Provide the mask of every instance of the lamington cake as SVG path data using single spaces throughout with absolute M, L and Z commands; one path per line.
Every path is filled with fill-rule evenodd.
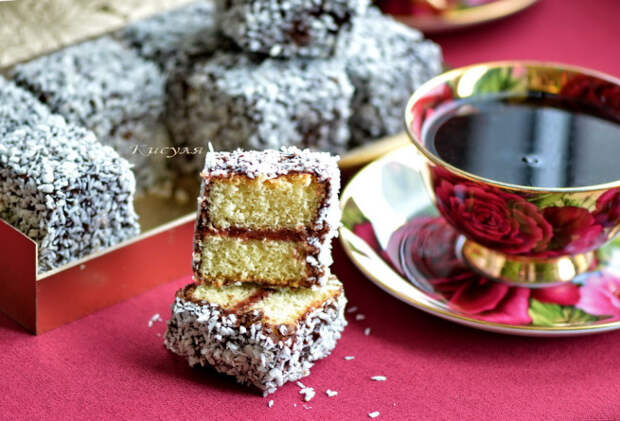
M 442 72 L 442 54 L 439 46 L 429 40 L 425 40 L 420 32 L 399 23 L 381 13 L 378 9 L 371 7 L 365 16 L 356 18 L 352 36 L 352 41 L 343 52 L 347 59 L 347 73 L 355 88 L 355 92 L 352 103 L 353 113 L 351 120 L 352 147 L 367 143 L 377 138 L 398 133 L 403 130 L 403 111 L 409 97 L 422 83 Z
M 12 74 L 18 84 L 29 90 L 55 113 L 60 114 L 72 123 L 83 126 L 93 131 L 101 142 L 112 147 L 122 156 L 134 164 L 134 170 L 140 190 L 145 190 L 166 178 L 166 162 L 161 154 L 150 153 L 148 149 L 169 145 L 169 136 L 160 118 L 164 109 L 165 89 L 165 79 L 160 70 L 155 64 L 145 61 L 134 52 L 108 37 L 98 39 L 73 46 L 15 67 Z
M 212 59 L 196 63 L 188 73 L 180 77 L 171 84 L 168 112 L 168 122 L 176 144 L 205 149 L 209 140 L 217 150 L 231 151 L 238 148 L 264 150 L 290 146 L 305 147 L 339 153 L 346 149 L 349 137 L 348 120 L 353 89 L 346 75 L 343 60 L 288 60 L 262 59 L 242 54 L 226 52 L 216 54 Z M 203 155 L 188 155 L 191 159 L 183 163 L 184 171 L 199 171 Z
M 165 346 L 174 353 L 186 358 L 190 365 L 212 366 L 217 371 L 234 376 L 241 383 L 255 386 L 268 395 L 286 382 L 296 380 L 306 376 L 315 361 L 327 356 L 333 349 L 347 323 L 344 317 L 346 300 L 341 284 L 334 276 L 322 287 L 311 289 L 272 289 L 249 284 L 219 288 L 203 285 L 189 285 L 177 292 L 165 337 Z
M 36 242 L 39 248 L 38 272 L 45 272 L 125 240 L 139 233 L 138 219 L 133 207 L 135 180 L 128 162 L 120 157 L 113 149 L 98 142 L 91 131 L 66 123 L 62 118 L 50 118 L 43 124 L 18 128 L 0 137 L 0 218 L 15 227 Z
M 0 76 L 0 143 L 3 136 L 17 129 L 25 126 L 32 127 L 43 122 L 53 117 L 51 111 L 37 100 L 32 94 L 18 87 L 12 82 L 6 80 Z M 61 116 L 55 116 L 54 119 L 63 120 Z
M 315 57 L 331 57 L 339 44 L 344 44 L 351 27 L 353 18 L 363 13 L 368 5 L 369 0 L 343 0 L 321 1 L 293 0 L 217 0 L 217 20 L 221 31 L 236 42 L 244 51 L 267 54 L 274 57 L 292 57 L 296 56 Z
M 137 51 L 139 55 L 146 59 L 157 63 L 164 71 L 173 73 L 199 58 L 208 58 L 222 42 L 216 30 L 215 17 L 215 7 L 212 2 L 204 1 L 199 1 L 131 24 L 116 33 L 116 37 Z
M 240 282 L 255 282 L 266 285 L 305 287 L 324 284 L 328 278 L 331 255 L 330 242 L 336 234 L 340 215 L 338 200 L 340 177 L 336 158 L 327 153 L 304 151 L 290 147 L 281 150 L 257 151 L 214 152 L 207 154 L 204 170 L 201 175 L 203 180 L 198 205 L 199 216 L 196 224 L 194 244 L 194 275 L 199 282 L 218 286 Z

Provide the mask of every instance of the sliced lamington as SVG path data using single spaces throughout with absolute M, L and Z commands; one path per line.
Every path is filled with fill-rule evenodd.
M 200 1 L 173 10 L 162 13 L 150 18 L 141 20 L 126 27 L 116 34 L 117 38 L 128 44 L 144 58 L 155 62 L 164 70 L 170 72 L 176 71 L 177 68 L 185 66 L 199 57 L 208 57 L 214 52 L 220 43 L 217 33 L 214 15 L 215 7 L 212 2 Z
M 165 345 L 172 352 L 186 358 L 190 365 L 212 366 L 215 370 L 235 377 L 242 384 L 257 386 L 265 394 L 271 393 L 288 381 L 293 381 L 309 375 L 314 362 L 330 355 L 347 323 L 344 316 L 346 301 L 342 285 L 334 276 L 324 287 L 313 289 L 270 289 L 248 284 L 218 288 L 201 285 L 190 285 L 179 291 L 172 307 L 172 313 L 165 336 Z
M 39 248 L 38 271 L 45 272 L 128 239 L 139 233 L 138 219 L 133 207 L 135 180 L 128 162 L 119 156 L 112 148 L 101 145 L 89 130 L 66 124 L 63 120 L 53 119 L 48 124 L 18 129 L 0 139 L 0 217 L 36 242 Z
M 340 187 L 340 176 L 336 157 L 324 153 L 285 147 L 282 151 L 237 151 L 230 153 L 208 153 L 202 177 L 203 181 L 198 202 L 198 217 L 195 230 L 194 257 L 194 275 L 198 281 L 218 286 L 239 282 L 254 282 L 266 285 L 302 287 L 324 284 L 328 278 L 331 261 L 331 241 L 336 234 L 340 217 L 338 194 Z
M 160 119 L 164 108 L 165 78 L 155 64 L 145 61 L 133 51 L 108 37 L 76 45 L 18 66 L 12 72 L 17 83 L 29 90 L 53 111 L 65 117 L 68 121 L 85 127 L 93 131 L 101 142 L 112 147 L 122 156 L 133 164 L 139 189 L 145 190 L 166 178 L 166 160 L 161 154 L 150 153 L 149 148 L 169 145 L 169 137 Z
M 431 41 L 425 40 L 420 32 L 399 23 L 372 7 L 364 17 L 356 19 L 351 43 L 343 52 L 347 57 L 347 72 L 355 88 L 355 94 L 352 102 L 353 114 L 351 118 L 352 145 L 359 145 L 380 137 L 394 134 L 403 131 L 403 111 L 410 96 L 422 83 L 442 72 L 442 56 L 440 47 Z
M 26 126 L 31 127 L 46 121 L 52 117 L 51 111 L 37 100 L 31 93 L 17 86 L 12 82 L 6 80 L 0 76 L 0 141 L 2 141 L 2 137 L 15 130 Z M 63 120 L 59 115 L 52 118 Z
M 218 53 L 212 59 L 196 63 L 186 75 L 181 76 L 171 84 L 168 117 L 168 122 L 177 144 L 189 146 L 191 151 L 201 148 L 206 149 L 207 143 L 211 141 L 216 150 L 232 151 L 238 148 L 249 149 L 277 149 L 283 146 L 297 146 L 340 153 L 345 150 L 349 137 L 348 121 L 353 90 L 344 70 L 344 62 L 337 60 L 288 60 L 262 59 L 235 53 Z M 186 172 L 196 171 L 200 169 L 204 155 L 185 155 L 190 159 L 183 164 Z
M 250 52 L 267 54 L 276 57 L 289 57 L 300 56 L 325 58 L 334 55 L 338 45 L 347 43 L 353 19 L 364 12 L 368 5 L 368 0 L 342 0 L 320 1 L 296 0 L 217 0 L 217 20 L 221 31 L 233 40 L 243 49 Z

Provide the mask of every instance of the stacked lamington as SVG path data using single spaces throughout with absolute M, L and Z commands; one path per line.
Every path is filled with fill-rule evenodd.
M 331 260 L 330 243 L 335 235 L 340 216 L 337 197 L 340 185 L 337 158 L 325 153 L 289 148 L 280 150 L 208 153 L 202 177 L 201 195 L 198 200 L 198 215 L 195 231 L 193 265 L 195 282 L 178 291 L 165 337 L 165 344 L 173 352 L 186 358 L 190 365 L 210 365 L 218 371 L 235 376 L 239 382 L 258 387 L 267 395 L 284 383 L 306 376 L 314 362 L 328 355 L 335 346 L 346 324 L 344 313 L 346 301 L 341 283 L 328 271 Z
M 421 83 L 441 72 L 441 51 L 437 45 L 423 38 L 420 32 L 397 23 L 363 0 L 306 1 L 299 0 L 217 0 L 214 6 L 206 0 L 135 24 L 117 34 L 117 38 L 148 60 L 155 61 L 166 73 L 168 90 L 166 121 L 174 143 L 191 151 L 204 151 L 209 141 L 217 150 L 252 149 L 273 149 L 289 146 L 341 153 L 353 147 L 402 130 L 402 112 L 409 96 Z M 176 169 L 185 172 L 198 171 L 203 161 L 199 153 L 192 153 L 174 161 Z

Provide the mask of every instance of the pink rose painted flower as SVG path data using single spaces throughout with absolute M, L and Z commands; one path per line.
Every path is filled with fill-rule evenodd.
M 603 316 L 611 316 L 615 318 L 620 318 L 620 278 L 608 272 L 603 272 L 598 276 L 593 276 L 589 278 L 587 282 L 580 290 L 581 297 L 576 306 L 586 312 L 591 314 Z
M 449 301 L 450 305 L 459 310 L 478 319 L 493 322 L 521 325 L 532 323 L 528 311 L 530 290 L 522 287 L 513 287 L 478 276 L 474 276 L 469 280 L 462 284 L 460 288 L 456 290 Z
M 520 196 L 497 189 L 493 187 L 466 181 L 455 181 L 442 176 L 442 172 L 435 170 L 434 182 L 438 208 L 448 221 L 466 236 L 479 243 L 492 249 L 509 254 L 526 254 L 544 250 L 552 235 L 552 227 L 545 219 L 537 207 Z
M 542 302 L 562 305 L 567 306 L 573 306 L 580 300 L 580 294 L 579 287 L 572 283 L 566 283 L 555 286 L 533 289 L 531 296 L 538 301 Z
M 530 291 L 526 288 L 517 288 L 487 279 L 473 272 L 456 257 L 454 245 L 459 233 L 442 218 L 415 218 L 399 231 L 411 239 L 408 245 L 409 262 L 428 279 L 435 293 L 447 301 L 449 306 L 473 318 L 492 322 L 512 324 L 528 324 L 532 321 L 528 312 Z
M 553 236 L 548 245 L 549 252 L 545 253 L 545 256 L 582 253 L 590 250 L 603 244 L 605 240 L 603 233 L 603 228 L 591 214 L 586 209 L 572 206 L 566 206 L 562 207 L 548 207 L 543 210 L 543 217 L 550 223 L 553 228 Z
M 595 219 L 604 227 L 611 227 L 620 224 L 620 188 L 618 188 L 607 191 L 597 199 L 596 208 L 593 214 Z

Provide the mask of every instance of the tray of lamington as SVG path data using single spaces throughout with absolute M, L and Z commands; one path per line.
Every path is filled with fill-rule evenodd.
M 442 70 L 441 49 L 418 31 L 399 24 L 363 0 L 345 0 L 332 2 L 276 1 L 234 2 L 122 1 L 97 2 L 97 7 L 87 2 L 18 0 L 0 3 L 0 193 L 0 309 L 33 333 L 42 333 L 151 288 L 189 274 L 200 176 L 208 151 L 273 150 L 290 147 L 323 151 L 340 156 L 340 170 L 351 170 L 405 143 L 402 119 L 404 105 L 412 91 Z

